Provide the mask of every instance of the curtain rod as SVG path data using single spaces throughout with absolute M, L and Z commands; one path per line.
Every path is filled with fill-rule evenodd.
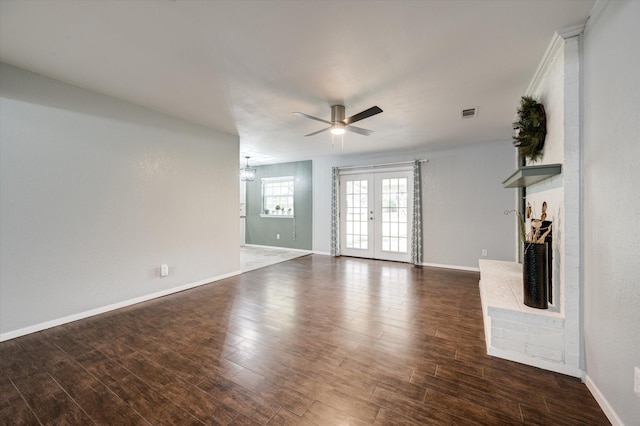
M 362 168 L 368 168 L 385 167 L 405 165 L 409 165 L 414 163 L 414 160 L 410 160 L 408 161 L 396 162 L 365 165 L 355 165 L 338 167 L 339 170 L 355 169 Z M 429 161 L 428 159 L 420 159 L 419 162 L 421 163 L 425 163 Z

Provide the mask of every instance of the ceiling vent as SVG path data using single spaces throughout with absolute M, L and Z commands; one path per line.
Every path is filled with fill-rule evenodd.
M 464 109 L 462 110 L 461 114 L 461 118 L 472 118 L 477 116 L 478 108 L 476 107 L 472 107 L 474 108 Z

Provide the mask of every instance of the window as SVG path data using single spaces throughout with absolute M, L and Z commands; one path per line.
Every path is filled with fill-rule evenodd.
M 262 216 L 294 216 L 294 176 L 285 176 L 283 177 L 262 178 L 262 200 L 263 212 Z

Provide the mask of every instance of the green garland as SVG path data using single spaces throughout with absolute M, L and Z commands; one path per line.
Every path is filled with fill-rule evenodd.
M 546 116 L 544 106 L 531 97 L 523 96 L 518 111 L 518 120 L 513 123 L 516 133 L 513 138 L 514 146 L 518 148 L 520 155 L 528 158 L 533 161 L 541 158 L 547 131 L 546 128 Z

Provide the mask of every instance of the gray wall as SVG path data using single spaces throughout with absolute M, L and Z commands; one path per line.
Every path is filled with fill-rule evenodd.
M 584 41 L 584 155 L 583 166 L 584 188 L 583 229 L 584 335 L 587 377 L 611 406 L 624 425 L 640 425 L 640 400 L 633 392 L 633 367 L 640 367 L 640 286 L 638 282 L 640 243 L 640 200 L 638 185 L 640 181 L 640 70 L 640 52 L 636 46 L 640 36 L 640 1 L 612 1 L 597 4 L 605 9 L 593 14 L 586 27 Z
M 0 73 L 0 334 L 5 338 L 68 318 L 76 318 L 86 312 L 236 272 L 239 268 L 237 201 L 239 196 L 237 179 L 238 137 L 217 132 L 7 65 L 1 64 Z M 160 279 L 158 268 L 163 263 L 169 264 L 170 276 Z
M 284 163 L 257 167 L 256 179 L 252 182 L 246 182 L 246 199 L 247 203 L 246 210 L 247 215 L 246 222 L 246 243 L 250 244 L 311 250 L 312 246 L 313 199 L 312 194 L 313 190 L 312 183 L 312 161 L 307 161 Z M 261 178 L 293 175 L 295 179 L 294 188 L 294 202 L 295 220 L 290 218 L 275 218 L 261 217 L 262 210 L 261 193 Z M 280 239 L 275 238 L 280 233 Z
M 502 188 L 501 182 L 514 171 L 514 149 L 510 140 L 472 145 L 441 151 L 415 151 L 408 153 L 390 153 L 353 157 L 335 157 L 314 159 L 314 202 L 315 208 L 314 233 L 314 251 L 326 253 L 330 252 L 330 188 L 331 166 L 364 165 L 420 159 L 428 159 L 428 163 L 423 163 L 423 263 L 466 268 L 477 268 L 482 249 L 488 249 L 488 258 L 492 259 L 514 261 L 515 233 L 515 219 L 513 215 L 505 216 L 504 211 L 514 208 L 516 201 L 515 190 Z

